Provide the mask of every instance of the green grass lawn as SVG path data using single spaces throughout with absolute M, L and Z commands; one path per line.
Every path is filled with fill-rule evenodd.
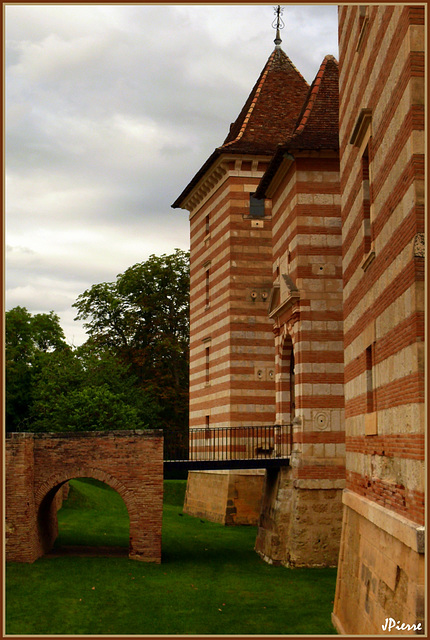
M 262 635 L 335 634 L 330 620 L 337 572 L 333 569 L 288 569 L 265 564 L 253 550 L 256 534 L 255 527 L 227 527 L 182 514 L 185 481 L 168 480 L 165 484 L 163 527 L 163 560 L 161 565 L 146 564 L 121 557 L 46 556 L 31 564 L 8 563 L 6 579 L 6 634 L 136 635 L 155 634 L 227 634 Z M 114 491 L 93 480 L 73 480 L 69 498 L 59 513 L 60 531 L 57 545 L 110 545 L 128 547 L 128 516 L 122 500 Z

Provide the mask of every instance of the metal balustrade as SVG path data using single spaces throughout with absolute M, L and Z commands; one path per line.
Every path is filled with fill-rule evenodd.
M 239 468 L 242 460 L 246 468 L 251 468 L 253 464 L 260 467 L 275 466 L 276 461 L 289 459 L 291 451 L 291 424 L 280 425 L 235 427 L 196 428 L 189 431 L 189 439 L 187 444 L 183 443 L 178 447 L 178 443 L 165 443 L 165 464 L 174 462 L 189 463 L 188 468 L 227 468 L 232 467 Z M 188 453 L 187 460 L 183 458 Z

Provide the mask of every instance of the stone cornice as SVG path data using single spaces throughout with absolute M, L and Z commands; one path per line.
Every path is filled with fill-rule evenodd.
M 260 179 L 265 171 L 256 169 L 260 161 L 267 161 L 267 156 L 250 156 L 226 154 L 221 154 L 207 171 L 185 199 L 181 203 L 181 208 L 188 210 L 190 213 L 190 220 L 215 192 L 230 176 L 249 177 L 256 177 Z M 251 160 L 252 168 L 244 170 L 241 167 L 243 162 L 249 163 Z M 234 162 L 234 168 L 231 167 Z
M 343 504 L 352 509 L 367 520 L 397 539 L 410 548 L 418 553 L 424 553 L 425 547 L 425 527 L 422 526 L 398 514 L 391 510 L 345 488 L 343 492 Z
M 225 181 L 228 175 L 228 169 L 225 156 L 224 157 L 220 157 L 198 183 L 188 196 L 182 203 L 181 208 L 188 210 L 190 213 L 190 220 L 196 210 L 206 202 L 213 193 L 215 189 L 219 187 L 222 182 Z

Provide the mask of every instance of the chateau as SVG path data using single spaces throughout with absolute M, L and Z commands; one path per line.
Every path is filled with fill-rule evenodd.
M 339 7 L 339 62 L 327 54 L 310 87 L 282 49 L 278 31 L 274 49 L 224 143 L 215 150 L 172 206 L 190 212 L 191 264 L 190 427 L 290 425 L 293 443 L 289 466 L 272 473 L 244 472 L 240 485 L 237 472 L 195 472 L 188 474 L 187 509 L 227 523 L 230 489 L 243 491 L 242 505 L 255 501 L 258 520 L 257 552 L 268 561 L 294 566 L 339 566 L 333 621 L 339 633 L 381 634 L 387 617 L 411 625 L 424 624 L 424 23 L 425 5 L 347 5 Z M 251 507 L 241 521 L 238 511 L 236 523 L 252 521 Z

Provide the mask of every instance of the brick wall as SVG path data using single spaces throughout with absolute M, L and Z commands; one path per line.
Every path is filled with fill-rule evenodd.
M 217 181 L 210 196 L 199 203 L 190 213 L 191 236 L 190 307 L 190 427 L 244 426 L 272 424 L 274 419 L 274 349 L 271 323 L 267 316 L 268 299 L 271 286 L 271 225 L 270 214 L 255 227 L 249 217 L 249 194 L 255 191 L 266 164 L 263 160 L 253 159 L 227 159 L 214 171 Z
M 250 194 L 255 191 L 268 163 L 267 158 L 248 156 L 244 158 L 224 156 L 212 169 L 190 203 L 190 329 L 190 427 L 209 429 L 219 427 L 266 426 L 275 423 L 275 350 L 271 320 L 267 313 L 272 280 L 272 231 L 270 203 L 266 207 L 264 218 L 255 221 L 250 216 Z M 261 499 L 263 477 L 258 473 L 244 477 L 238 492 L 238 474 L 189 474 L 185 512 L 227 524 L 257 524 Z M 205 458 L 210 439 L 200 431 L 191 444 L 196 457 Z M 232 452 L 231 443 L 224 437 L 222 447 Z
M 422 588 L 422 550 L 411 544 L 401 547 L 402 532 L 412 529 L 417 533 L 424 522 L 424 262 L 424 7 L 398 5 L 340 6 L 339 13 L 340 73 L 340 126 L 344 315 L 346 459 L 348 495 L 354 495 L 344 507 L 343 537 L 345 544 L 340 554 L 339 577 L 334 616 L 337 627 L 348 633 L 381 633 L 385 617 L 395 617 L 405 623 L 414 624 L 420 617 L 418 602 Z M 389 578 L 369 545 L 393 552 L 395 579 Z M 364 535 L 360 545 L 351 543 L 358 530 Z M 385 520 L 396 523 L 387 529 Z
M 8 561 L 32 562 L 50 549 L 54 543 L 58 530 L 56 513 L 58 507 L 56 495 L 69 479 L 82 477 L 95 478 L 109 485 L 121 495 L 127 507 L 130 523 L 130 541 L 129 558 L 154 562 L 161 562 L 161 534 L 163 491 L 163 442 L 162 433 L 158 431 L 127 431 L 123 432 L 56 434 L 10 434 L 6 441 L 6 552 Z
M 345 449 L 343 379 L 342 264 L 339 163 L 336 152 L 314 152 L 307 155 L 303 152 L 281 164 L 274 189 L 269 189 L 273 213 L 273 273 L 275 292 L 271 305 L 270 315 L 275 322 L 276 368 L 276 419 L 278 423 L 287 423 L 294 419 L 291 469 L 278 472 L 276 479 L 268 476 L 256 545 L 256 550 L 267 560 L 295 566 L 306 565 L 336 565 L 340 541 L 341 519 L 341 492 L 345 484 Z M 294 356 L 294 369 L 290 364 Z
M 5 461 L 5 476 L 6 484 L 5 489 L 6 513 L 5 530 L 6 558 L 12 561 L 33 562 L 37 556 L 37 545 L 38 541 L 37 526 L 37 515 L 34 498 L 34 476 L 33 453 L 34 439 L 28 434 L 16 434 L 6 438 Z

